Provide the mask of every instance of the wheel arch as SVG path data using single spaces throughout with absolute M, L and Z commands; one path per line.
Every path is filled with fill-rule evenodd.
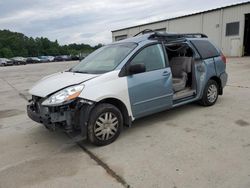
M 215 83 L 217 83 L 219 88 L 218 87 L 219 91 L 219 95 L 222 95 L 223 94 L 223 90 L 222 85 L 220 78 L 216 76 L 212 76 L 209 80 L 213 80 L 217 82 Z
M 121 100 L 114 98 L 105 98 L 95 104 L 97 104 L 106 103 L 111 104 L 117 107 L 121 112 L 123 117 L 124 125 L 130 127 L 132 123 L 132 120 L 131 115 L 130 117 L 126 106 Z

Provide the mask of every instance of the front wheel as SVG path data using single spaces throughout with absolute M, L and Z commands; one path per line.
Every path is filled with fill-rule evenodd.
M 123 118 L 121 113 L 120 110 L 113 105 L 104 103 L 98 105 L 93 109 L 91 113 L 90 118 L 88 125 L 88 138 L 91 143 L 95 145 L 102 146 L 107 145 L 111 143 L 117 139 L 121 131 L 121 129 L 123 125 Z
M 215 104 L 218 98 L 218 92 L 219 94 L 218 86 L 217 82 L 213 80 L 209 80 L 206 85 L 203 93 L 202 99 L 199 101 L 201 105 L 206 106 L 211 106 Z

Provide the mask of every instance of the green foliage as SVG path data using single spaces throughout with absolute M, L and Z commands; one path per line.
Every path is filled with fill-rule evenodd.
M 98 44 L 98 45 L 93 47 L 87 44 L 77 44 L 75 43 L 67 45 L 59 45 L 58 41 L 51 41 L 47 38 L 41 37 L 42 38 L 37 37 L 37 38 L 28 37 L 21 33 L 13 32 L 12 32 L 8 30 L 0 30 L 0 58 L 3 57 L 10 58 L 16 56 L 31 57 L 35 56 L 50 55 L 54 56 L 59 55 L 70 55 L 87 54 L 102 46 L 102 44 Z
M 0 57 L 4 57 L 9 58 L 13 57 L 13 55 L 12 51 L 8 48 L 1 48 L 0 51 Z

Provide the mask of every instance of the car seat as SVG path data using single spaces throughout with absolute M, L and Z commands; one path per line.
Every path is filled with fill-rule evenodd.
M 173 88 L 174 92 L 177 92 L 182 90 L 185 89 L 188 78 L 188 73 L 191 73 L 192 69 L 192 57 L 180 56 L 176 57 L 173 57 L 170 62 L 170 66 L 172 73 L 173 79 L 172 77 L 173 83 Z M 185 52 L 182 53 L 185 55 Z

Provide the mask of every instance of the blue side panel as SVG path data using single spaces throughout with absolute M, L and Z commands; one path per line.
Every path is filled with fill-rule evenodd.
M 195 71 L 197 83 L 197 94 L 198 98 L 201 98 L 203 93 L 203 91 L 205 87 L 207 82 L 211 77 L 216 76 L 215 66 L 214 63 L 214 59 L 212 58 L 208 58 L 210 59 L 203 60 L 195 64 Z
M 214 58 L 216 71 L 218 77 L 223 73 L 225 72 L 226 68 L 226 64 L 222 61 L 222 57 L 220 56 L 218 57 L 216 57 Z
M 205 74 L 206 72 L 206 82 L 212 77 L 217 75 L 216 72 L 214 61 L 214 58 L 211 58 L 204 60 L 205 61 L 206 69 Z M 206 85 L 205 83 L 204 85 Z
M 158 70 L 143 73 L 130 76 L 127 77 L 128 85 L 129 96 L 133 115 L 136 118 L 142 117 L 151 114 L 167 109 L 172 107 L 173 94 L 172 85 L 172 75 L 169 67 L 164 69 Z

